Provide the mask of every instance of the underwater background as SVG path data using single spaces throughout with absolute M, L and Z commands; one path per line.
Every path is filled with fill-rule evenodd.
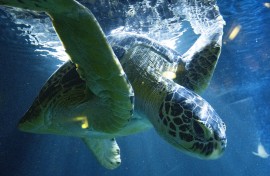
M 210 175 L 231 176 L 266 176 L 270 174 L 270 160 L 268 156 L 270 150 L 270 2 L 259 0 L 228 0 L 217 2 L 226 24 L 224 28 L 223 47 L 217 67 L 209 87 L 202 95 L 215 109 L 226 124 L 228 142 L 226 151 L 220 159 L 207 161 L 194 158 L 179 152 L 160 138 L 153 129 L 149 131 L 117 139 L 121 151 L 122 165 L 114 171 L 103 169 L 81 140 L 76 138 L 53 135 L 42 135 L 19 132 L 16 127 L 19 120 L 30 106 L 47 79 L 67 58 L 46 15 L 4 8 L 0 8 L 0 176 L 90 176 L 117 176 L 121 175 L 136 176 L 173 176 L 178 175 L 191 176 Z M 165 6 L 167 1 L 109 1 L 101 0 L 95 4 L 93 0 L 86 0 L 81 2 L 92 10 L 106 34 L 115 29 L 122 26 L 128 31 L 138 30 L 139 33 L 146 34 L 165 43 L 172 38 L 175 42 L 173 47 L 181 53 L 191 46 L 196 38 L 186 21 L 178 21 L 173 18 L 166 8 L 160 9 L 160 3 Z M 141 13 L 142 8 L 147 6 L 146 13 Z M 144 7 L 141 2 L 148 2 Z M 111 2 L 118 2 L 117 6 Z M 260 152 L 259 156 L 254 154 Z M 180 13 L 178 18 L 182 18 Z

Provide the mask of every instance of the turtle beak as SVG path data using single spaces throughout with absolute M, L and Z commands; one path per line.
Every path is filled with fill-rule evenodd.
M 204 150 L 202 150 L 202 153 L 207 155 L 204 155 L 204 158 L 207 159 L 216 159 L 220 157 L 221 157 L 224 152 L 227 145 L 227 141 L 226 134 L 225 135 L 226 128 L 224 123 L 220 123 L 218 126 L 220 127 L 218 129 L 217 127 L 214 131 L 210 130 L 208 131 L 211 131 L 211 134 L 208 139 L 214 139 L 210 141 L 209 141 L 207 145 L 205 146 L 212 146 L 212 149 L 209 148 L 207 153 L 206 154 Z
M 227 142 L 227 140 L 225 137 L 224 139 L 220 139 L 220 140 L 215 142 L 215 147 L 212 152 L 206 159 L 217 159 L 222 156 L 225 150 Z
M 225 135 L 225 129 L 223 128 L 220 129 L 222 130 L 216 131 L 214 133 L 214 140 L 215 138 L 214 145 L 215 143 L 214 148 L 212 153 L 209 157 L 209 159 L 216 159 L 220 157 L 224 152 L 227 145 L 227 139 Z
M 215 120 L 209 121 L 209 123 L 202 122 L 198 121 L 193 121 L 193 133 L 194 139 L 193 143 L 189 149 L 192 152 L 199 158 L 204 159 L 216 159 L 220 157 L 224 153 L 227 143 L 226 135 L 225 130 L 226 132 L 226 127 L 224 123 L 216 116 Z

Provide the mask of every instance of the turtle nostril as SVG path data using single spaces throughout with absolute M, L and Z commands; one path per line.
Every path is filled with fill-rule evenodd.
M 227 143 L 227 139 L 226 138 L 222 138 L 224 139 L 221 139 L 221 146 L 223 147 L 223 151 L 226 147 Z

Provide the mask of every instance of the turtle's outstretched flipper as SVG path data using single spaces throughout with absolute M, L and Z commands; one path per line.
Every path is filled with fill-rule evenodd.
M 48 12 L 46 13 L 57 12 L 65 11 L 69 8 L 72 8 L 74 1 L 72 0 L 0 0 L 0 5 L 1 5 L 20 8 L 30 10 Z
M 209 36 L 202 34 L 195 43 L 183 56 L 183 58 L 186 62 L 185 66 L 186 72 L 185 70 L 184 76 L 180 76 L 180 84 L 198 93 L 199 93 L 206 89 L 208 86 L 214 72 L 221 50 L 221 38 L 222 34 L 218 33 L 216 33 L 210 36 Z
M 189 21 L 193 29 L 196 34 L 200 34 L 200 36 L 190 49 L 183 55 L 183 60 L 186 64 L 185 65 L 184 74 L 182 69 L 183 65 L 179 64 L 179 70 L 176 81 L 180 84 L 196 92 L 200 92 L 204 90 L 208 85 L 210 81 L 220 54 L 221 50 L 222 43 L 223 27 L 225 23 L 220 13 L 217 5 L 215 0 L 204 1 L 200 0 L 183 0 L 184 5 L 184 9 L 186 17 Z
M 108 43 L 102 30 L 92 13 L 86 8 L 77 2 L 73 0 L 0 0 L 0 5 L 13 6 L 31 10 L 44 11 L 50 16 L 56 31 L 66 50 L 70 57 L 71 61 L 75 63 L 81 79 L 85 80 L 87 86 L 99 99 L 98 103 L 107 113 L 97 113 L 91 116 L 90 126 L 93 130 L 109 133 L 117 132 L 125 126 L 131 118 L 133 109 L 133 99 L 134 95 L 133 90 L 124 72 L 122 67 L 109 44 Z M 94 120 L 97 123 L 93 123 Z
M 83 138 L 83 140 L 87 146 L 92 152 L 100 163 L 103 166 L 108 169 L 114 169 L 120 166 L 121 162 L 120 153 L 120 149 L 115 139 L 98 139 L 90 138 L 92 139 L 87 138 Z

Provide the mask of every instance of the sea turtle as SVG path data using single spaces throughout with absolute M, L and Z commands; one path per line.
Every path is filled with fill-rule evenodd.
M 57 33 L 71 59 L 58 69 L 48 80 L 30 108 L 19 123 L 19 129 L 28 132 L 37 133 L 58 134 L 77 137 L 81 138 L 103 166 L 109 169 L 114 169 L 120 165 L 120 150 L 114 138 L 133 134 L 154 127 L 160 136 L 175 147 L 186 153 L 199 158 L 210 159 L 218 158 L 223 152 L 226 146 L 225 124 L 210 105 L 201 97 L 197 93 L 206 88 L 210 80 L 220 53 L 224 22 L 219 12 L 214 0 L 194 0 L 182 1 L 186 6 L 186 15 L 191 24 L 200 36 L 191 48 L 182 57 L 178 52 L 161 45 L 156 41 L 140 35 L 126 32 L 115 33 L 106 37 L 92 13 L 85 7 L 74 0 L 0 0 L 0 5 L 12 6 L 37 11 L 45 11 L 50 17 Z M 167 78 L 166 74 L 171 74 L 174 78 Z

